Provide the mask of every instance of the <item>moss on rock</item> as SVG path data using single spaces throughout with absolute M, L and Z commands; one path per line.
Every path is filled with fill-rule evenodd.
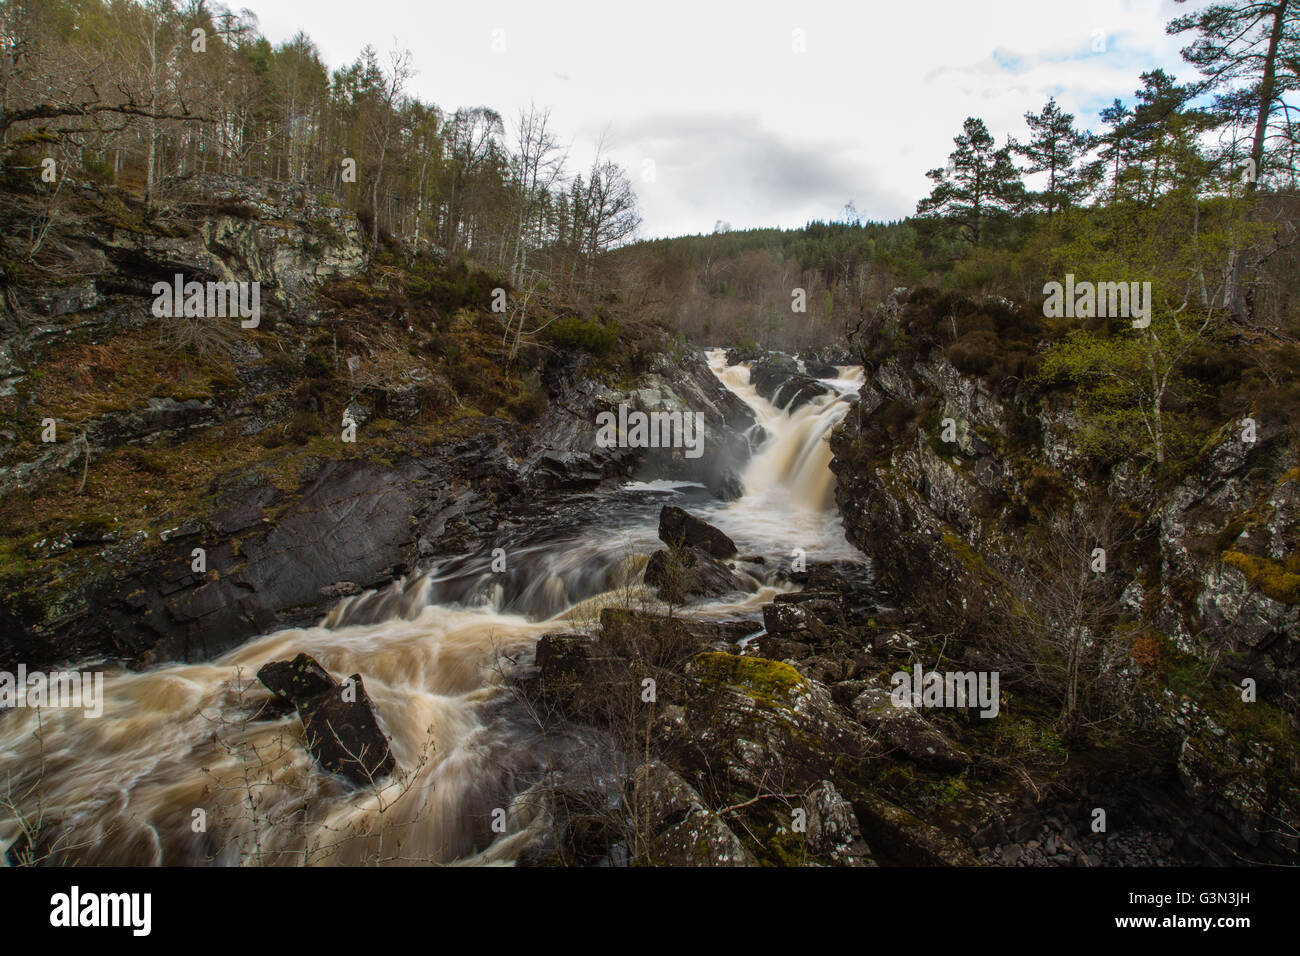
M 706 687 L 733 687 L 743 692 L 762 706 L 771 707 L 790 707 L 790 694 L 806 686 L 806 682 L 796 669 L 787 664 L 762 658 L 748 657 L 719 652 L 698 655 L 696 661 L 700 669 L 700 683 Z

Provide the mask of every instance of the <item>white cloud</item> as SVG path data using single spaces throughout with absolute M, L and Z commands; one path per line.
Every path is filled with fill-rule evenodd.
M 1053 95 L 1086 126 L 1097 126 L 1094 109 L 1137 88 L 1141 71 L 1159 66 L 1190 80 L 1193 71 L 1178 58 L 1182 39 L 1164 35 L 1165 23 L 1189 8 L 1163 0 L 933 0 L 929 3 L 755 1 L 726 7 L 693 0 L 661 0 L 653 4 L 610 4 L 608 0 L 510 1 L 487 5 L 407 3 L 401 0 L 251 0 L 264 33 L 276 43 L 306 29 L 332 68 L 352 60 L 363 45 L 411 48 L 419 71 L 412 90 L 442 107 L 488 104 L 508 118 L 531 101 L 551 108 L 554 127 L 572 140 L 572 164 L 585 167 L 602 135 L 609 155 L 630 169 L 642 203 L 646 236 L 709 231 L 718 218 L 742 225 L 798 226 L 812 217 L 832 217 L 851 198 L 872 219 L 908 215 L 928 188 L 925 171 L 943 163 L 965 116 L 980 115 L 998 140 L 1024 133 L 1023 115 Z M 645 158 L 655 160 L 656 182 L 640 181 Z M 804 30 L 807 52 L 792 51 L 794 30 Z M 492 52 L 493 30 L 504 30 L 505 52 Z M 1096 31 L 1104 31 L 1104 52 L 1093 53 Z

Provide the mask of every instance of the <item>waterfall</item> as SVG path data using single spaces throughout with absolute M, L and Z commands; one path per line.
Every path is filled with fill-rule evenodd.
M 653 601 L 638 582 L 648 554 L 659 546 L 655 525 L 661 503 L 681 501 L 681 485 L 636 483 L 607 496 L 582 529 L 510 542 L 507 570 L 495 571 L 487 554 L 454 557 L 385 588 L 342 599 L 318 626 L 271 632 L 205 664 L 169 664 L 141 674 L 113 667 L 105 676 L 103 716 L 89 720 L 79 710 L 19 709 L 0 715 L 0 799 L 0 844 L 8 848 L 41 819 L 59 839 L 50 849 L 53 861 L 119 865 L 509 862 L 525 839 L 531 816 L 511 801 L 559 754 L 588 753 L 597 745 L 581 732 L 544 735 L 504 680 L 507 669 L 528 659 L 539 636 L 593 625 L 602 607 L 621 600 Z M 687 502 L 689 510 L 726 531 L 746 555 L 760 554 L 776 569 L 798 548 L 811 560 L 862 559 L 845 539 L 833 505 L 828 432 L 844 416 L 861 381 L 861 370 L 846 367 L 827 394 L 788 414 L 756 394 L 745 365 L 726 367 L 721 351 L 708 355 L 718 379 L 753 409 L 766 437 L 743 473 L 744 495 L 734 502 Z M 354 791 L 316 768 L 293 712 L 263 711 L 271 696 L 254 676 L 263 663 L 307 652 L 336 676 L 361 672 L 401 771 L 371 791 Z M 750 593 L 691 606 L 683 612 L 702 618 L 756 620 L 781 585 L 773 581 Z M 493 831 L 494 811 L 510 809 L 508 833 Z

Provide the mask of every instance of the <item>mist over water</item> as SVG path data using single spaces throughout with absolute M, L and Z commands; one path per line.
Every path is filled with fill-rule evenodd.
M 744 495 L 734 502 L 713 501 L 700 486 L 664 481 L 635 482 L 577 503 L 587 522 L 518 532 L 495 545 L 506 549 L 506 571 L 493 571 L 490 552 L 449 558 L 415 576 L 339 602 L 318 627 L 274 631 L 205 664 L 171 664 L 141 674 L 116 668 L 105 675 L 103 717 L 87 720 L 80 710 L 19 709 L 0 715 L 0 799 L 9 794 L 15 808 L 0 803 L 0 843 L 7 846 L 42 827 L 65 834 L 52 850 L 53 861 L 122 865 L 509 862 L 529 837 L 530 813 L 515 803 L 506 834 L 492 833 L 492 811 L 510 804 L 553 760 L 591 751 L 581 733 L 544 735 L 503 682 L 509 668 L 529 662 L 536 639 L 550 631 L 591 626 L 608 604 L 655 605 L 639 581 L 649 554 L 658 548 L 657 519 L 662 504 L 676 503 L 728 533 L 744 556 L 762 555 L 771 571 L 788 566 L 793 548 L 803 549 L 808 560 L 864 560 L 847 542 L 833 505 L 828 432 L 844 416 L 863 378 L 859 368 L 843 368 L 834 390 L 789 414 L 756 394 L 745 365 L 727 367 L 721 350 L 707 355 L 717 378 L 753 409 L 766 437 L 743 472 Z M 314 767 L 296 713 L 261 712 L 272 696 L 254 677 L 262 664 L 307 652 L 336 676 L 361 673 L 400 771 L 373 790 L 353 790 Z M 770 572 L 754 592 L 691 606 L 677 613 L 708 619 L 748 619 L 761 630 L 761 606 L 787 585 Z

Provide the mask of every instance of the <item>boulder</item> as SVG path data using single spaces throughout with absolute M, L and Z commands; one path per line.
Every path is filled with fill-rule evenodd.
M 877 685 L 863 690 L 852 702 L 850 708 L 858 720 L 883 743 L 900 752 L 905 757 L 923 766 L 945 771 L 958 770 L 970 764 L 970 757 L 955 748 L 918 710 L 909 706 L 899 707 L 894 705 L 889 691 Z
M 678 507 L 665 505 L 660 512 L 658 532 L 659 539 L 671 547 L 686 546 L 699 549 L 716 558 L 722 559 L 731 558 L 738 553 L 734 543 L 726 534 Z
M 591 653 L 591 639 L 581 634 L 565 633 L 554 633 L 541 636 L 535 647 L 535 663 L 538 671 L 534 697 L 568 715 L 579 717 L 591 711 L 593 702 L 590 698 L 592 668 Z
M 836 865 L 858 867 L 876 865 L 866 844 L 862 838 L 857 818 L 851 805 L 837 790 L 831 781 L 823 779 L 803 801 L 807 811 L 806 840 L 811 853 Z
M 678 774 L 658 761 L 636 767 L 633 799 L 635 803 L 639 828 L 648 850 L 646 863 L 665 866 L 751 866 L 756 862 L 736 835 L 719 816 L 708 809 L 698 793 Z
M 934 826 L 922 820 L 903 808 L 875 794 L 863 793 L 852 800 L 854 812 L 865 837 L 877 856 L 886 858 L 889 863 L 906 866 L 976 866 L 980 863 L 968 850 Z
M 839 370 L 836 366 L 818 362 L 805 362 L 805 374 L 817 379 L 834 379 L 839 378 Z
M 839 646 L 845 649 L 851 649 L 862 643 L 847 626 L 841 605 L 834 595 L 815 592 L 796 593 L 787 595 L 779 595 L 777 600 L 763 607 L 764 625 L 767 633 L 814 646 Z
M 620 608 L 604 608 L 600 615 L 600 641 L 602 649 L 626 660 L 643 660 L 662 667 L 679 665 L 700 651 L 712 647 L 708 638 L 701 638 L 683 619 Z
M 657 589 L 660 599 L 672 603 L 680 603 L 692 598 L 710 598 L 737 591 L 753 591 L 755 587 L 752 580 L 739 577 L 730 568 L 701 550 L 693 548 L 679 548 L 672 551 L 660 550 L 653 553 L 643 574 L 646 585 Z
M 759 394 L 778 407 L 792 412 L 813 399 L 831 392 L 830 388 L 810 376 L 799 371 L 798 363 L 791 357 L 774 353 L 751 368 L 751 382 Z
M 339 686 L 331 675 L 313 658 L 300 652 L 292 661 L 275 661 L 265 664 L 257 673 L 258 679 L 278 697 L 286 698 L 297 707 L 320 695 L 334 690 Z
M 678 770 L 702 775 L 717 784 L 723 781 L 744 793 L 802 790 L 826 778 L 842 763 L 854 764 L 868 758 L 877 749 L 867 733 L 836 704 L 825 687 L 800 675 L 794 667 L 777 661 L 725 653 L 702 653 L 689 663 L 686 702 L 677 718 L 660 722 L 659 735 L 666 758 Z
M 373 784 L 396 769 L 388 740 L 379 726 L 376 713 L 359 674 L 354 674 L 340 684 L 311 656 L 299 653 L 292 661 L 271 661 L 258 671 L 258 679 L 279 698 L 290 700 L 302 720 L 308 749 L 325 770 L 339 774 L 358 786 Z

